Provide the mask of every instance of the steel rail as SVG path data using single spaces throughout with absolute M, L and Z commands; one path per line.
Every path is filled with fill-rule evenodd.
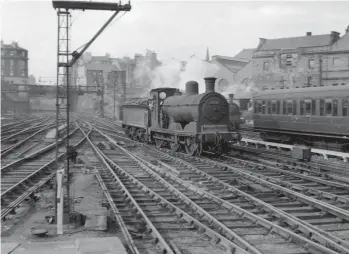
M 329 204 L 322 201 L 317 200 L 313 198 L 297 192 L 278 185 L 270 182 L 269 183 L 270 177 L 265 176 L 255 173 L 248 172 L 248 171 L 231 166 L 225 163 L 219 162 L 213 160 L 207 159 L 196 158 L 196 159 L 204 162 L 233 172 L 239 176 L 249 180 L 253 182 L 257 182 L 274 190 L 280 191 L 288 196 L 292 196 L 303 201 L 304 202 L 336 216 L 342 219 L 349 221 L 349 212 L 342 209 Z
M 131 157 L 133 157 L 139 163 L 140 167 L 148 173 L 153 177 L 164 184 L 168 186 L 168 188 L 174 192 L 176 196 L 180 197 L 191 207 L 197 212 L 199 212 L 200 217 L 204 218 L 214 224 L 216 228 L 218 228 L 220 232 L 226 235 L 231 239 L 237 244 L 242 247 L 247 251 L 251 253 L 259 253 L 261 252 L 251 245 L 245 240 L 238 235 L 210 214 L 195 203 L 191 202 L 193 201 L 175 188 L 164 179 L 156 173 L 150 169 L 152 166 L 137 156 L 132 154 L 125 149 L 119 146 L 114 140 L 109 138 L 108 136 L 101 133 L 103 135 L 112 143 Z M 253 214 L 253 221 L 257 220 L 261 218 Z M 266 226 L 266 224 L 260 224 L 269 229 L 270 225 Z M 241 209 L 239 212 L 240 214 L 242 210 L 247 213 L 249 213 L 246 210 Z
M 167 185 L 172 186 L 165 179 L 161 177 L 158 173 L 162 174 L 194 192 L 211 200 L 213 200 L 217 203 L 230 210 L 233 211 L 243 217 L 249 218 L 251 220 L 256 224 L 259 224 L 264 227 L 269 229 L 271 232 L 275 232 L 287 239 L 291 239 L 296 242 L 301 242 L 304 244 L 303 248 L 310 251 L 314 251 L 311 253 L 319 253 L 319 251 L 322 253 L 337 253 L 330 249 L 307 239 L 283 228 L 256 215 L 245 210 L 224 200 L 217 197 L 207 192 L 201 190 L 185 182 L 177 177 L 167 173 L 136 155 L 132 154 L 118 145 L 117 145 L 115 141 L 106 136 L 107 140 L 112 143 L 131 157 L 133 157 L 139 161 L 140 161 L 139 165 L 149 174 L 163 182 L 167 183 Z M 178 191 L 176 194 L 179 195 L 183 195 L 185 200 L 189 203 L 191 201 L 187 196 Z M 208 213 L 200 207 L 196 205 L 192 208 L 201 212 Z M 220 225 L 216 226 L 221 233 L 226 233 L 224 227 L 219 227 Z M 245 250 L 251 253 L 251 249 L 247 249 Z M 142 166 L 144 163 L 146 167 Z M 216 220 L 214 217 L 212 221 Z M 209 218 L 210 220 L 213 218 Z
M 1 133 L 2 138 L 1 141 L 2 142 L 16 135 L 16 133 L 15 134 L 11 134 L 11 133 L 15 132 L 18 132 L 20 128 L 22 130 L 20 131 L 26 130 L 26 131 L 36 126 L 37 124 L 37 123 L 32 126 L 27 127 L 23 129 L 18 127 L 29 125 L 33 122 L 35 122 L 39 120 L 37 119 L 34 120 L 32 120 L 25 123 L 21 123 L 21 124 L 15 126 L 13 129 L 9 130 L 2 130 Z M 6 136 L 7 135 L 9 136 Z M 6 137 L 3 137 L 4 136 Z
M 132 196 L 119 178 L 115 173 L 106 160 L 106 158 L 100 149 L 93 144 L 89 137 L 85 134 L 86 140 L 88 141 L 95 152 L 102 161 L 104 165 L 108 168 L 109 171 L 113 176 L 115 180 L 121 187 L 123 191 L 125 199 L 129 199 L 138 212 L 142 217 L 148 226 L 149 227 L 148 229 L 156 241 L 159 242 L 162 247 L 162 252 L 165 253 L 171 254 L 175 254 L 170 247 L 166 242 L 161 235 L 157 230 Z M 129 234 L 127 229 L 124 230 L 125 235 L 124 235 L 126 239 L 132 248 L 135 253 L 139 253 L 133 241 L 131 236 Z M 115 165 L 115 169 L 121 169 Z M 120 226 L 124 225 L 124 223 L 123 222 Z
M 227 159 L 225 163 L 232 161 L 238 161 L 240 164 L 253 166 L 254 168 L 258 168 L 267 169 L 276 172 L 306 180 L 316 182 L 325 185 L 349 190 L 349 185 L 346 184 L 333 182 L 315 177 L 303 175 L 298 173 L 288 171 L 270 166 L 256 163 L 254 162 L 246 161 L 239 159 L 232 158 L 229 156 L 221 156 Z M 318 190 L 312 187 L 302 186 L 302 184 L 296 184 L 288 182 L 273 178 L 272 176 L 268 176 L 268 180 L 284 187 L 298 191 L 304 192 L 308 192 L 315 195 L 319 197 L 324 197 L 341 202 L 349 205 L 349 198 L 334 194 L 324 191 Z M 241 169 L 247 171 L 245 172 L 250 172 L 249 170 Z
M 2 174 L 5 170 L 9 169 L 14 166 L 15 166 L 24 161 L 30 159 L 32 159 L 46 152 L 54 147 L 55 147 L 56 143 L 55 142 L 37 151 L 25 156 L 24 158 L 21 158 L 13 162 L 8 164 L 1 168 L 1 170 Z M 60 144 L 69 136 L 73 135 L 74 132 L 78 130 L 77 126 L 69 135 L 67 135 L 61 139 L 59 140 L 58 144 Z
M 201 229 L 202 233 L 206 233 L 207 235 L 211 236 L 215 244 L 221 242 L 224 247 L 228 249 L 234 251 L 231 253 L 247 253 L 247 252 L 224 237 L 215 232 L 179 208 L 173 205 L 161 196 L 150 189 L 142 183 L 118 166 L 116 164 L 100 151 L 98 147 L 96 147 L 108 162 L 113 165 L 113 169 L 118 170 L 118 172 L 122 172 L 123 175 L 127 175 L 128 178 L 132 179 L 132 181 L 137 183 L 137 185 L 141 187 L 147 194 L 152 193 L 150 196 L 155 197 L 163 203 L 168 207 L 172 207 L 171 208 L 172 213 L 176 213 L 179 218 L 185 219 L 189 223 L 193 223 L 197 225 Z M 121 150 L 134 160 L 139 163 L 139 160 L 131 155 L 128 151 L 123 149 L 122 147 L 118 146 Z M 169 190 L 175 191 L 177 192 L 173 195 L 177 196 L 184 195 L 179 192 L 172 186 L 167 185 Z M 193 202 L 189 198 L 185 203 L 189 205 Z M 97 129 L 93 127 L 97 132 L 104 136 L 104 134 Z M 123 185 L 120 186 L 124 186 L 119 178 L 115 178 Z M 257 249 L 256 252 L 249 252 L 252 253 L 260 253 Z M 155 226 L 153 230 L 156 230 Z M 117 177 L 116 175 L 113 177 Z M 206 211 L 203 212 L 206 213 Z M 200 216 L 203 217 L 203 215 Z M 215 220 L 215 218 L 212 219 Z
M 1 138 L 1 142 L 5 141 L 6 140 L 25 133 L 30 132 L 38 128 L 41 128 L 43 124 L 44 123 L 50 120 L 48 119 L 50 118 L 47 118 L 42 121 L 33 125 L 33 126 L 28 127 L 18 132 L 16 131 L 18 130 L 12 130 L 12 132 L 17 132 L 13 134 L 2 139 Z
M 237 254 L 240 253 L 260 253 L 259 251 L 255 252 L 248 252 L 239 246 L 235 244 L 228 239 L 214 231 L 181 209 L 175 206 L 164 198 L 146 186 L 117 165 L 110 159 L 105 155 L 103 154 L 104 158 L 119 172 L 124 175 L 135 183 L 143 190 L 154 199 L 160 200 L 159 203 L 164 204 L 163 207 L 168 207 L 171 212 L 177 214 L 178 218 L 185 219 L 189 224 L 193 224 L 197 226 L 202 234 L 206 234 L 211 236 L 213 243 L 217 244 L 219 243 L 227 249 Z M 169 191 L 179 198 L 180 192 L 175 191 L 175 188 L 171 187 L 167 184 Z M 191 207 L 192 201 L 185 200 L 185 204 Z M 205 217 L 205 215 L 201 213 L 201 218 Z M 232 237 L 231 240 L 235 240 Z M 173 193 L 176 192 L 176 194 Z
M 13 191 L 12 190 L 20 185 L 39 172 L 40 172 L 47 167 L 47 165 L 52 163 L 56 160 L 53 160 L 51 161 L 29 175 L 23 179 L 12 186 L 1 193 L 1 197 L 2 197 L 9 192 Z M 75 128 L 77 129 L 73 130 L 69 136 L 73 135 L 77 130 L 79 128 Z M 38 151 L 41 153 L 43 153 L 44 152 L 40 152 L 41 150 Z M 57 157 L 60 158 L 60 157 L 61 156 Z M 37 154 L 36 156 L 38 156 Z
M 1 151 L 1 156 L 4 156 L 11 151 L 24 143 L 38 134 L 52 127 L 53 127 L 54 124 L 53 124 L 51 125 L 50 125 L 43 127 L 28 137 L 17 143 L 12 146 L 9 147 L 4 150 Z
M 33 193 L 35 192 L 45 184 L 56 175 L 56 172 L 52 172 L 51 174 L 37 183 L 29 189 L 27 190 L 21 195 L 12 202 L 5 208 L 1 210 L 1 219 L 3 219 L 14 209 L 22 202 Z M 44 165 L 24 179 L 18 183 L 10 189 L 7 189 L 5 192 L 1 193 L 1 199 L 3 199 L 5 195 L 15 188 L 23 184 L 30 179 L 35 176 L 42 172 L 46 169 L 47 170 L 51 165 L 55 166 L 56 159 L 58 160 L 65 156 L 67 152 L 64 152 L 57 157 L 52 160 Z M 85 137 L 84 137 L 73 147 L 77 147 L 79 146 L 85 141 Z M 93 129 L 91 128 L 90 132 Z
M 260 199 L 256 198 L 249 194 L 244 192 L 221 180 L 203 171 L 183 160 L 177 157 L 174 157 L 169 154 L 151 147 L 147 146 L 147 149 L 150 149 L 156 153 L 160 154 L 164 158 L 166 158 L 174 161 L 175 160 L 181 165 L 208 179 L 209 181 L 216 182 L 218 186 L 222 186 L 222 188 L 229 190 L 232 194 L 241 196 L 245 198 L 248 202 L 253 203 L 257 207 L 264 210 L 269 213 L 272 213 L 292 227 L 295 231 L 298 230 L 303 234 L 307 236 L 311 235 L 311 240 L 320 243 L 324 246 L 341 253 L 349 253 L 349 243 L 346 242 L 310 224 L 299 219 L 294 216 L 290 215 L 283 211 L 266 203 Z M 327 238 L 323 237 L 326 236 Z

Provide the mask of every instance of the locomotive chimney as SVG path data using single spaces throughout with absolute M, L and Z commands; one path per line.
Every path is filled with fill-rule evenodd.
M 186 94 L 191 95 L 199 94 L 198 93 L 198 83 L 195 81 L 188 81 L 186 84 Z
M 229 102 L 232 103 L 233 103 L 234 94 L 230 94 L 228 95 L 229 97 Z
M 205 78 L 204 78 L 206 86 L 206 90 L 205 93 L 215 92 L 213 91 L 215 91 L 214 86 L 215 88 L 215 82 L 216 78 L 214 77 L 207 77 Z

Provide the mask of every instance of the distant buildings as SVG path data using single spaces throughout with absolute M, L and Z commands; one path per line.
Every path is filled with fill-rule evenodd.
M 252 78 L 256 86 L 262 89 L 268 88 L 289 87 L 318 86 L 336 85 L 349 84 L 349 25 L 344 35 L 340 38 L 340 33 L 336 32 L 320 35 L 313 35 L 308 31 L 305 36 L 287 38 L 271 39 L 267 39 L 261 38 L 258 46 L 253 55 L 253 61 Z
M 112 71 L 126 71 L 126 87 L 148 87 L 151 81 L 151 71 L 161 64 L 158 60 L 155 52 L 147 50 L 145 55 L 135 54 L 134 58 L 132 59 L 128 57 L 120 58 L 111 58 L 109 54 L 102 56 L 94 56 L 90 53 L 85 53 L 73 68 L 72 73 L 73 84 L 85 86 L 88 85 L 93 85 L 88 74 L 92 71 L 96 71 L 103 76 L 102 83 L 105 84 L 109 84 L 113 81 L 109 78 Z
M 216 64 L 219 68 L 218 72 L 215 74 L 217 78 L 216 85 L 218 92 L 223 92 L 227 89 L 229 85 L 238 84 L 246 84 L 246 85 L 250 83 L 252 67 L 251 60 L 252 62 L 252 53 L 254 49 L 244 49 L 236 55 L 232 57 L 216 55 L 212 56 L 211 63 Z
M 17 42 L 13 42 L 10 44 L 5 44 L 1 39 L 1 73 L 3 80 L 7 81 L 14 84 L 28 84 L 28 50 L 25 49 L 19 46 Z

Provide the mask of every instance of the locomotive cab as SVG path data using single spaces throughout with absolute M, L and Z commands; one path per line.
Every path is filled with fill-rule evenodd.
M 178 89 L 174 88 L 157 88 L 151 90 L 150 93 L 151 98 L 149 102 L 150 108 L 150 118 L 151 126 L 155 128 L 164 128 L 162 127 L 161 118 L 161 112 L 162 106 L 164 102 L 167 98 L 175 95 L 178 91 Z

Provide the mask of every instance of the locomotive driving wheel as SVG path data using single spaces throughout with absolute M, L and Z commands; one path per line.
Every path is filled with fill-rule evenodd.
M 162 148 L 165 142 L 164 141 L 164 140 L 159 139 L 155 139 L 155 143 L 157 148 Z
M 179 151 L 180 145 L 181 144 L 176 143 L 178 144 L 171 142 L 170 141 L 170 146 L 171 150 L 175 152 Z
M 192 156 L 196 156 L 197 154 L 199 157 L 202 151 L 202 147 L 201 144 L 196 143 L 192 138 L 187 138 L 185 145 L 186 153 Z

